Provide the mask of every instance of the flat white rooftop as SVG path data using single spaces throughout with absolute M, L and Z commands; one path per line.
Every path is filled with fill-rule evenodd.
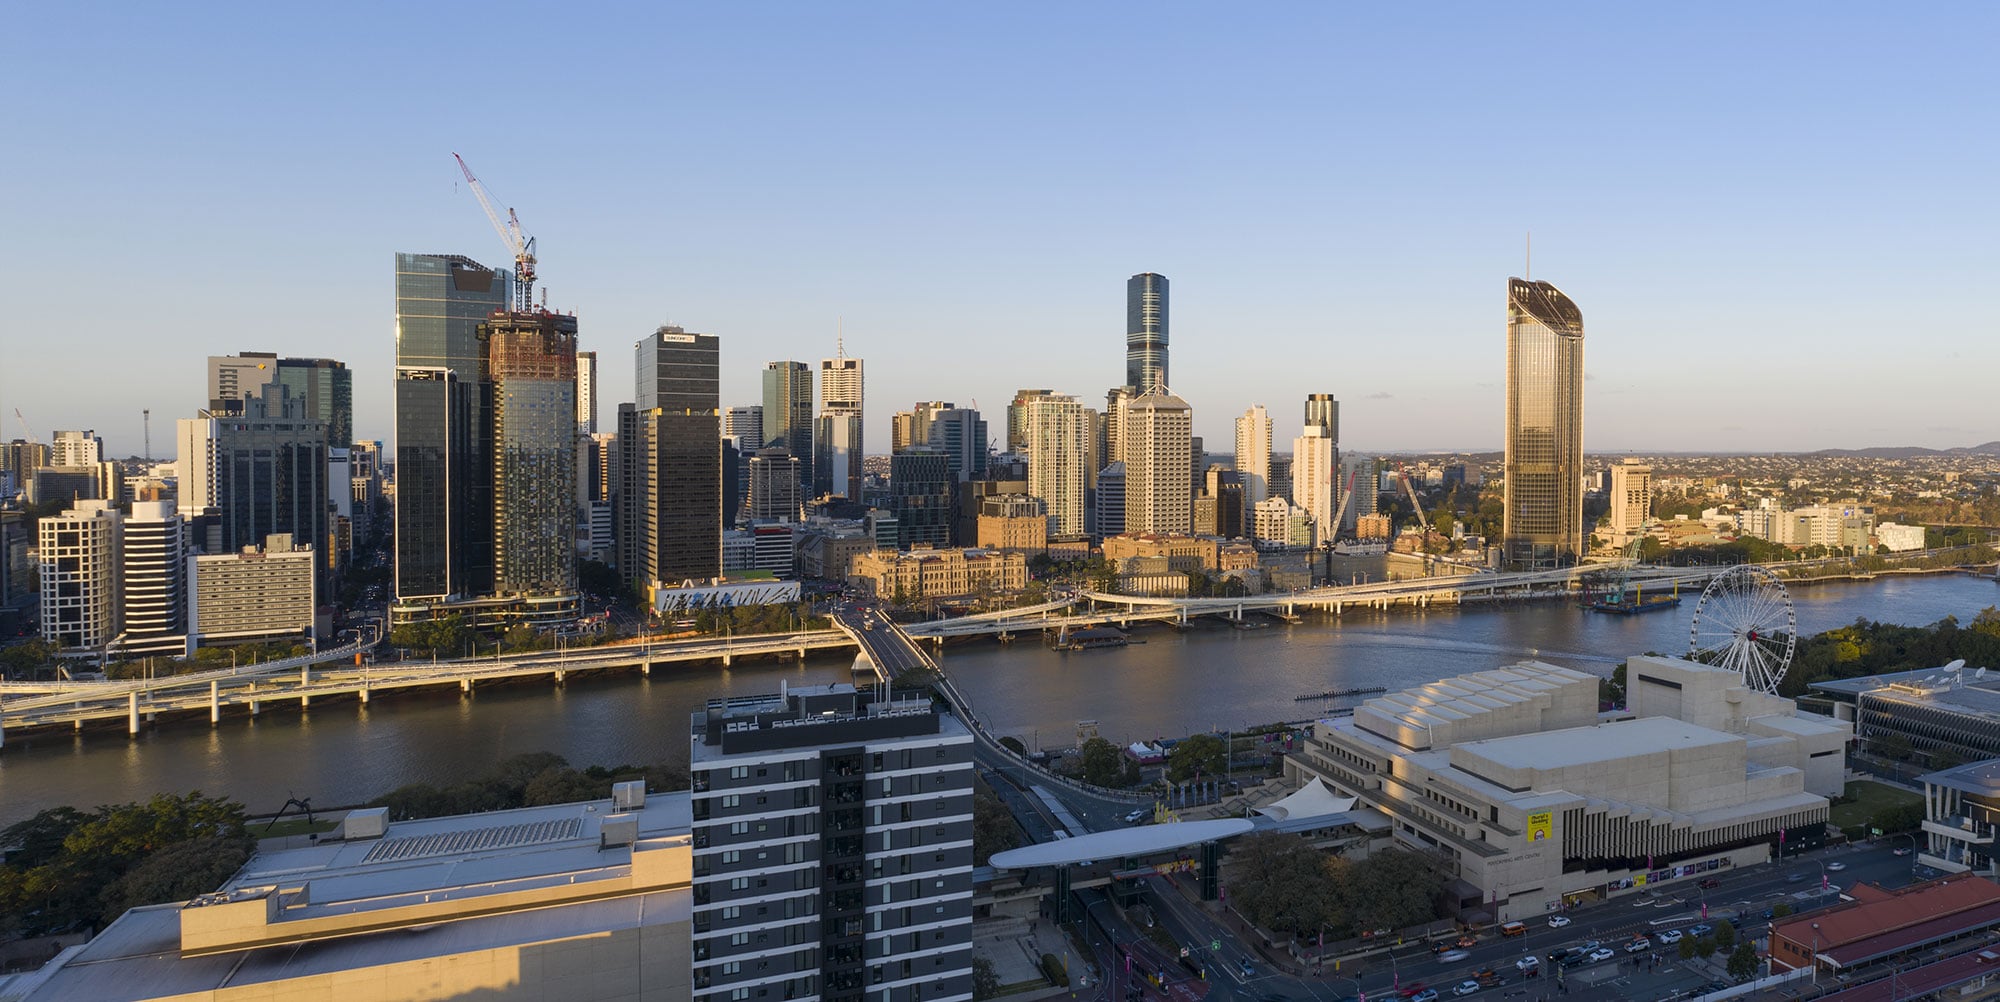
M 1553 770 L 1666 751 L 1742 743 L 1743 738 L 1666 717 L 1648 717 L 1566 729 L 1469 742 L 1456 749 L 1513 769 Z

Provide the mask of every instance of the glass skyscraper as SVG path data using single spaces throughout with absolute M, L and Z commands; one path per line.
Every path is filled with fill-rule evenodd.
M 1509 280 L 1507 303 L 1507 367 L 1503 559 L 1509 569 L 1534 570 L 1573 565 L 1583 553 L 1582 484 L 1583 321 L 1578 307 L 1551 283 L 1514 278 Z
M 460 255 L 396 254 L 396 477 L 396 593 L 402 601 L 488 595 L 493 585 L 492 493 L 492 394 L 478 328 L 492 313 L 509 307 L 511 278 Z
M 480 330 L 489 352 L 488 369 L 493 386 L 495 594 L 503 596 L 566 597 L 576 593 L 577 461 L 577 318 L 540 311 L 494 315 Z
M 764 448 L 781 448 L 800 460 L 802 483 L 812 484 L 813 442 L 813 389 L 810 369 L 805 363 L 796 361 L 776 361 L 767 363 L 762 375 Z
M 1140 273 L 1128 279 L 1127 302 L 1126 384 L 1140 394 L 1165 392 L 1168 383 L 1169 283 L 1165 276 L 1153 273 Z

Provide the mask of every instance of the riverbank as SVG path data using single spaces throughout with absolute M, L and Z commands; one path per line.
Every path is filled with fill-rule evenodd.
M 449 784 L 521 751 L 550 750 L 574 762 L 639 762 L 686 766 L 689 715 L 708 700 L 773 692 L 781 686 L 848 681 L 851 656 L 573 679 L 563 687 L 534 684 L 477 689 L 472 699 L 435 691 L 382 700 L 268 709 L 262 716 L 152 728 L 131 739 L 121 731 L 13 735 L 0 756 L 0 826 L 52 805 L 128 802 L 164 790 L 201 790 L 230 795 L 257 813 L 275 813 L 290 796 L 326 804 L 355 804 L 407 783 Z M 1388 611 L 1366 610 L 1256 630 L 1147 631 L 1147 644 L 1063 654 L 1029 643 L 978 642 L 945 648 L 943 664 L 980 719 L 998 735 L 1018 737 L 1027 747 L 1078 745 L 1078 723 L 1093 720 L 1102 736 L 1120 744 L 1301 717 L 1297 695 L 1375 685 L 1394 690 L 1533 657 L 1603 675 L 1632 653 L 1685 651 L 1691 606 L 1650 616 L 1600 616 L 1552 601 Z M 1924 626 L 1950 614 L 1967 620 L 2000 599 L 1991 581 L 1962 575 L 1898 575 L 1867 582 L 1831 582 L 1793 592 L 1802 635 L 1850 625 L 1856 618 Z

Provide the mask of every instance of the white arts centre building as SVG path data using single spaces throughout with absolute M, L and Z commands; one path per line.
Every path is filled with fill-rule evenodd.
M 1497 921 L 1510 921 L 1659 884 L 1689 881 L 1720 867 L 1752 864 L 1823 840 L 1830 796 L 1841 792 L 1851 724 L 1820 716 L 1801 716 L 1792 700 L 1747 689 L 1735 673 L 1673 658 L 1637 655 L 1628 661 L 1628 709 L 1599 712 L 1599 680 L 1590 674 L 1535 661 L 1436 682 L 1369 700 L 1350 717 L 1318 720 L 1304 749 L 1286 760 L 1287 778 L 1302 784 L 1316 775 L 1337 792 L 1388 815 L 1399 845 L 1442 853 L 1463 915 L 1484 911 Z

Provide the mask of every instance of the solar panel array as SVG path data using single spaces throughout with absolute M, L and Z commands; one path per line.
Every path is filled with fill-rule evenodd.
M 569 818 L 501 826 L 453 831 L 419 836 L 387 839 L 374 846 L 363 859 L 363 863 L 395 861 L 538 844 L 577 838 L 581 834 L 582 818 Z

